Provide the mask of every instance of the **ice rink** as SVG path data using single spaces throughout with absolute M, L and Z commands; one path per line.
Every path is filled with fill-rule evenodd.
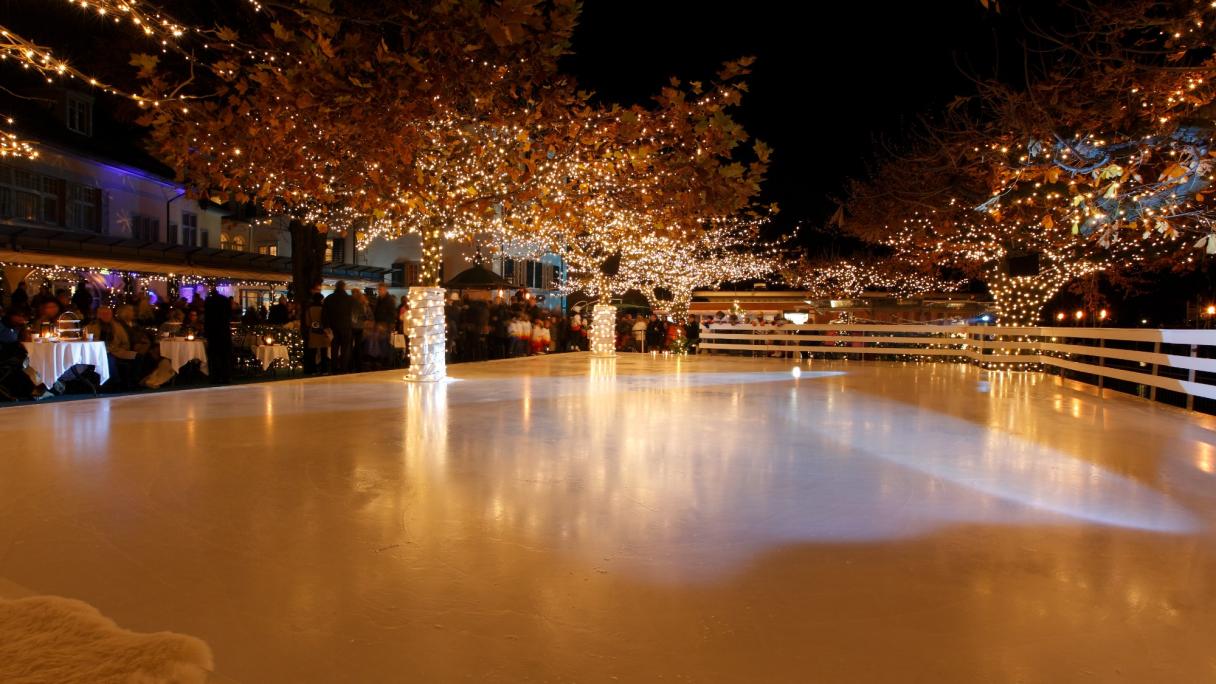
M 0 597 L 48 593 L 87 601 L 130 630 L 173 630 L 203 638 L 215 651 L 218 682 L 1055 682 L 1196 682 L 1216 680 L 1216 420 L 1031 373 L 989 373 L 966 365 L 815 361 L 794 378 L 792 361 L 717 356 L 681 358 L 623 355 L 611 361 L 577 354 L 453 366 L 443 384 L 410 385 L 396 371 L 0 409 Z

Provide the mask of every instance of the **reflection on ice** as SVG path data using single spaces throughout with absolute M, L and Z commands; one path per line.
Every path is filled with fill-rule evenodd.
M 487 378 L 463 384 L 446 398 L 453 405 L 499 398 L 473 415 L 452 406 L 446 443 L 418 447 L 475 457 L 476 477 L 461 474 L 444 482 L 450 495 L 485 496 L 484 514 L 496 537 L 522 537 L 527 544 L 548 542 L 595 562 L 612 557 L 620 566 L 658 579 L 710 578 L 733 570 L 780 543 L 862 541 L 909 537 L 952 524 L 1056 524 L 1095 523 L 1162 532 L 1187 532 L 1197 525 L 1191 515 L 1156 490 L 1100 466 L 1001 431 L 909 405 L 814 382 L 840 372 L 806 372 L 799 381 L 784 372 L 620 374 L 604 359 L 588 377 Z
M 796 378 L 787 362 L 717 357 L 663 360 L 574 356 L 454 367 L 464 382 L 403 384 L 399 372 L 369 375 L 16 409 L 12 418 L 36 411 L 62 439 L 47 445 L 38 432 L 5 428 L 13 453 L 39 455 L 37 459 L 81 459 L 70 475 L 89 474 L 83 486 L 125 476 L 129 452 L 157 478 L 172 477 L 192 493 L 204 482 L 228 491 L 231 478 L 248 478 L 260 486 L 247 508 L 231 508 L 232 528 L 274 528 L 303 509 L 343 534 L 374 536 L 379 547 L 417 549 L 421 562 L 458 544 L 472 545 L 478 558 L 496 548 L 532 549 L 671 581 L 719 578 L 788 543 L 904 540 L 955 525 L 1099 525 L 1163 533 L 1193 532 L 1200 522 L 1169 495 L 1204 483 L 1155 488 L 1156 467 L 1113 473 L 1085 441 L 1102 430 L 1093 400 L 1039 390 L 1034 402 L 1002 376 L 978 386 L 975 375 L 946 366 L 846 374 L 834 366 L 805 366 Z M 1205 445 L 1161 466 L 1163 471 L 1216 471 L 1216 447 Z M 306 549 L 330 543 L 311 525 L 289 529 Z M 950 398 L 936 409 L 922 401 L 925 392 Z

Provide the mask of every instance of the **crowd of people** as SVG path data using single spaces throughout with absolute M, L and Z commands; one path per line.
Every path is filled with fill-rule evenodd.
M 205 297 L 161 299 L 146 291 L 134 290 L 101 301 L 82 279 L 75 287 L 53 290 L 45 285 L 31 293 L 24 282 L 0 305 L 0 398 L 38 399 L 69 391 L 129 391 L 143 387 L 156 388 L 183 372 L 200 382 L 230 383 L 234 361 L 233 329 L 239 326 L 274 326 L 286 336 L 298 336 L 302 354 L 298 360 L 305 374 L 333 374 L 395 367 L 408 360 L 405 341 L 408 301 L 394 297 L 384 284 L 373 290 L 348 289 L 340 280 L 326 297 L 318 283 L 306 297 L 306 307 L 282 297 L 270 305 L 243 307 L 213 286 Z M 449 362 L 492 360 L 590 349 L 590 320 L 579 306 L 568 314 L 544 306 L 523 288 L 505 298 L 455 294 L 445 305 Z M 72 313 L 82 321 L 81 335 L 106 344 L 109 381 L 100 387 L 97 370 L 79 366 L 59 378 L 41 378 L 29 364 L 25 345 L 45 330 L 55 330 L 63 313 Z M 626 352 L 692 352 L 704 324 L 729 321 L 723 313 L 700 320 L 692 316 L 679 321 L 639 310 L 619 314 L 616 327 L 616 349 Z M 176 367 L 160 354 L 160 340 L 182 336 L 205 341 L 208 374 L 202 378 L 198 368 Z
M 31 295 L 24 282 L 19 285 L 0 309 L 0 396 L 12 399 L 41 399 L 82 387 L 94 391 L 124 391 L 142 387 L 158 387 L 178 373 L 160 353 L 160 339 L 177 336 L 206 339 L 210 381 L 221 385 L 230 382 L 232 363 L 231 323 L 241 317 L 233 301 L 213 288 L 205 299 L 154 302 L 154 297 L 145 291 L 101 303 L 82 280 L 71 290 L 64 288 L 52 292 L 46 285 Z M 28 362 L 29 353 L 24 345 L 47 333 L 58 334 L 64 313 L 79 321 L 78 334 L 84 339 L 102 342 L 106 348 L 108 381 L 101 387 L 98 369 L 82 365 L 71 368 L 59 378 L 42 378 Z
M 455 362 L 493 360 L 562 352 L 585 350 L 589 348 L 589 340 L 585 322 L 578 312 L 566 316 L 557 310 L 541 307 L 536 299 L 521 289 L 509 297 L 477 298 L 466 295 L 451 298 L 445 305 L 449 361 Z

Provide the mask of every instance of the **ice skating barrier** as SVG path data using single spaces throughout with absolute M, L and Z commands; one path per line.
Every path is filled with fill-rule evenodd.
M 1194 397 L 1216 400 L 1216 329 L 1174 329 L 968 326 L 882 324 L 794 324 L 782 326 L 714 325 L 700 333 L 700 352 L 803 353 L 822 357 L 929 358 L 978 364 L 990 368 L 1049 368 L 1093 378 L 1079 377 L 1103 387 L 1107 380 L 1129 383 L 1144 390 L 1135 392 L 1155 400 L 1159 389 L 1186 395 L 1188 408 L 1192 408 Z

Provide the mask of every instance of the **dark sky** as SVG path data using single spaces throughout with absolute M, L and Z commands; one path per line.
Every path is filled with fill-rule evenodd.
M 766 188 L 766 198 L 780 203 L 782 229 L 800 221 L 805 229 L 821 226 L 835 208 L 828 198 L 837 194 L 846 177 L 862 173 L 878 134 L 898 134 L 902 123 L 922 112 L 939 109 L 957 94 L 969 92 L 970 83 L 959 68 L 992 74 L 996 45 L 995 28 L 1009 23 L 1009 17 L 989 14 L 977 0 L 937 0 L 930 2 L 867 2 L 843 0 L 829 3 L 757 0 L 716 3 L 684 0 L 586 0 L 568 67 L 583 85 L 608 99 L 630 102 L 646 100 L 674 75 L 686 80 L 711 78 L 722 61 L 745 55 L 757 56 L 740 118 L 750 132 L 776 149 Z

